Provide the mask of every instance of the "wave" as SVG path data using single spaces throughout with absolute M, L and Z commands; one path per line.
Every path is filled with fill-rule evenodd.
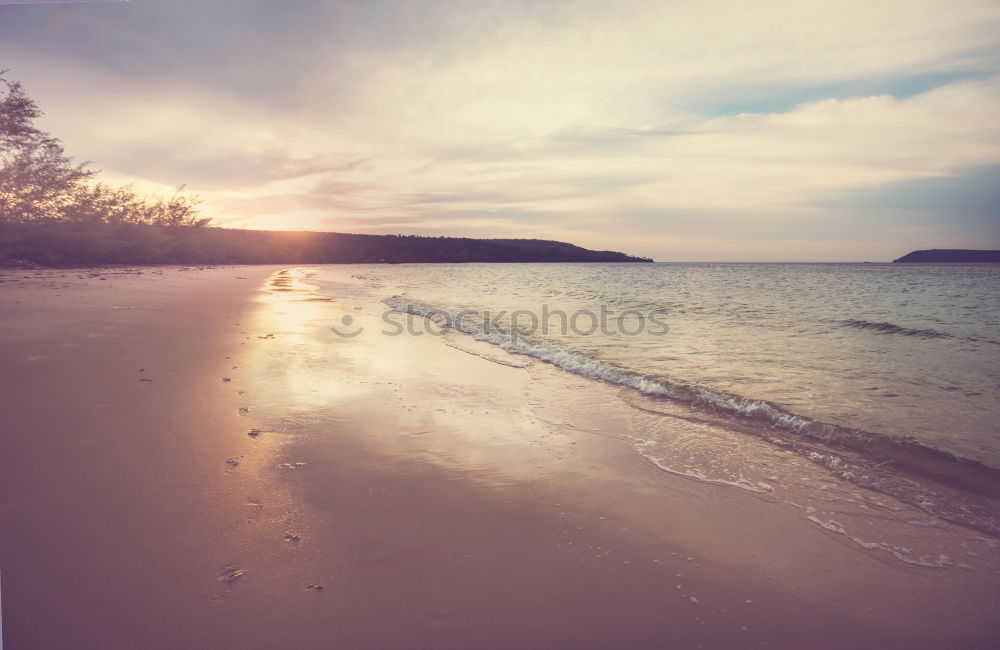
M 920 329 L 908 328 L 886 322 L 874 322 L 856 319 L 847 319 L 836 322 L 845 327 L 869 330 L 879 334 L 894 334 L 926 339 L 957 339 L 974 343 L 984 343 L 994 345 L 1000 345 L 1000 341 L 976 336 L 958 336 L 953 334 L 932 329 Z
M 941 492 L 955 489 L 991 500 L 1000 498 L 1000 470 L 921 443 L 912 438 L 902 438 L 818 421 L 791 412 L 769 401 L 749 398 L 701 385 L 688 383 L 661 376 L 650 376 L 578 353 L 543 339 L 531 338 L 493 328 L 489 330 L 468 321 L 446 323 L 436 317 L 444 311 L 400 296 L 394 296 L 381 301 L 394 310 L 436 320 L 439 324 L 510 352 L 534 358 L 573 373 L 633 389 L 645 395 L 684 402 L 694 407 L 758 424 L 747 429 L 771 443 L 791 450 L 824 467 L 844 480 L 893 496 L 940 517 L 1000 536 L 1000 521 L 993 513 L 995 507 L 946 497 Z M 906 330 L 890 324 L 870 324 L 888 326 L 902 331 L 929 332 L 934 330 Z M 912 480 L 914 476 L 932 480 L 936 486 Z
M 914 329 L 902 327 L 889 322 L 872 322 L 863 320 L 851 319 L 841 321 L 839 323 L 847 327 L 870 330 L 884 334 L 897 334 L 921 338 L 953 338 L 952 334 L 942 332 L 932 329 Z
M 949 556 L 944 554 L 939 554 L 937 558 L 925 556 L 914 556 L 911 550 L 905 547 L 897 546 L 891 546 L 883 542 L 874 542 L 866 541 L 850 534 L 841 523 L 835 520 L 824 521 L 810 514 L 806 519 L 828 531 L 841 535 L 864 549 L 882 551 L 892 554 L 897 560 L 911 565 L 929 568 L 946 568 L 954 565 L 955 561 Z

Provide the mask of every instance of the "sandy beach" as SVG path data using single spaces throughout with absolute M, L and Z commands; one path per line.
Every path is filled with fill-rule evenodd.
M 994 539 L 853 486 L 848 491 L 831 480 L 829 493 L 877 504 L 884 547 L 865 546 L 830 523 L 779 502 L 766 490 L 754 492 L 663 471 L 618 434 L 648 426 L 651 409 L 682 437 L 709 432 L 730 452 L 775 465 L 794 461 L 719 420 L 663 402 L 640 403 L 617 386 L 570 374 L 539 361 L 430 336 L 377 334 L 381 305 L 340 302 L 313 293 L 307 267 L 164 268 L 0 272 L 0 539 L 4 648 L 843 648 L 994 648 L 999 642 L 1000 555 Z M 364 333 L 348 338 L 330 332 L 349 307 Z M 964 557 L 940 558 L 942 547 L 967 549 Z M 919 538 L 900 522 L 924 521 Z

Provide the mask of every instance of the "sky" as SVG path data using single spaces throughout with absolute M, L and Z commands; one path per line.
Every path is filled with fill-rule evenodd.
M 64 141 L 67 152 L 103 171 L 100 178 L 167 195 L 179 184 L 203 198 L 203 212 L 226 227 L 556 239 L 668 261 L 887 261 L 919 248 L 1000 248 L 1000 2 L 976 0 L 698 0 L 280 0 L 144 0 L 11 5 L 0 0 L 0 62 L 46 112 L 39 125 Z

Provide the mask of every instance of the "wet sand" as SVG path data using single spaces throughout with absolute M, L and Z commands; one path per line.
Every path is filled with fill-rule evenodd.
M 143 273 L 11 272 L 0 275 L 0 359 L 0 560 L 5 648 L 472 648 L 743 648 L 748 647 L 995 648 L 1000 562 L 981 551 L 964 566 L 929 568 L 899 562 L 891 554 L 863 548 L 764 495 L 670 474 L 640 455 L 615 432 L 643 425 L 641 412 L 622 405 L 620 389 L 493 351 L 456 349 L 431 336 L 376 336 L 377 307 L 369 304 L 355 316 L 366 332 L 350 339 L 329 332 L 348 306 L 320 300 L 293 274 L 263 268 L 143 269 Z M 966 530 L 941 523 L 931 533 L 963 540 L 976 538 Z M 716 426 L 676 417 L 676 429 Z

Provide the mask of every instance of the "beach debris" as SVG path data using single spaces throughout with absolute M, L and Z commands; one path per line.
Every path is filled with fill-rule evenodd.
M 278 467 L 281 469 L 297 469 L 306 465 L 306 462 L 301 462 L 289 463 L 281 463 Z
M 284 540 L 290 542 L 299 542 L 301 538 L 300 535 L 292 533 L 286 533 L 283 537 Z
M 226 564 L 219 572 L 218 579 L 222 582 L 229 584 L 232 584 L 236 582 L 245 575 L 248 571 L 240 568 L 235 564 Z
M 225 461 L 225 463 L 230 467 L 235 467 L 239 465 L 241 461 L 237 458 L 230 458 Z
M 276 338 L 274 333 L 269 333 L 266 335 L 256 337 L 259 339 L 272 339 Z
M 222 380 L 224 383 L 232 381 L 231 380 L 231 378 L 227 377 L 223 377 Z
M 238 412 L 241 415 L 248 415 L 250 411 L 251 410 L 247 407 L 239 407 Z
M 154 380 L 147 378 L 141 378 L 140 377 L 139 382 L 151 382 Z
M 321 590 L 325 587 L 321 584 L 310 584 L 306 586 L 306 590 L 310 590 L 319 591 Z
M 261 429 L 255 428 L 251 428 L 247 433 L 248 437 L 255 438 L 265 432 Z

